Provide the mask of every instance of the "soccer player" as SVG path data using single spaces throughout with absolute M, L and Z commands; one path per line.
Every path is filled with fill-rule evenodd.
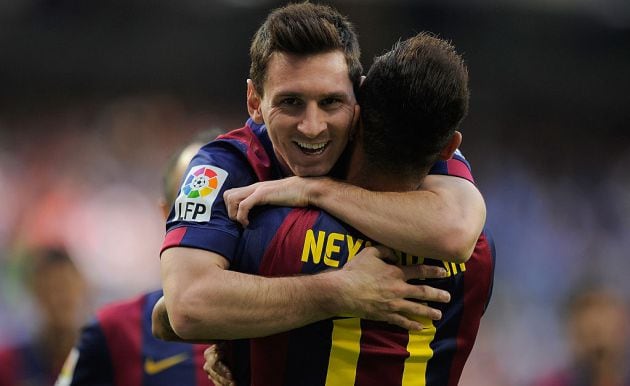
M 167 330 L 169 318 L 177 335 L 185 339 L 237 338 L 251 335 L 262 336 L 299 327 L 340 313 L 388 321 L 406 328 L 419 328 L 411 315 L 440 319 L 441 311 L 407 299 L 449 301 L 448 292 L 419 285 L 406 284 L 405 277 L 424 276 L 421 268 L 409 267 L 385 277 L 365 275 L 364 268 L 317 275 L 271 279 L 229 271 L 243 229 L 228 217 L 223 197 L 224 190 L 291 175 L 309 176 L 329 174 L 343 152 L 358 117 L 358 108 L 354 94 L 359 85 L 361 70 L 357 40 L 350 23 L 332 8 L 306 3 L 287 6 L 271 13 L 256 34 L 251 47 L 252 62 L 247 97 L 250 119 L 245 126 L 202 148 L 193 161 L 168 222 L 161 260 L 165 304 L 158 302 L 155 321 Z M 372 239 L 411 254 L 464 260 L 470 256 L 485 220 L 483 200 L 474 185 L 460 178 L 434 175 L 425 179 L 421 190 L 403 193 L 366 192 L 370 200 L 348 197 L 348 203 L 356 207 L 355 218 L 344 219 Z M 464 163 L 457 159 L 439 162 L 433 173 L 457 173 Z M 359 253 L 365 258 L 381 258 L 382 249 L 365 249 Z M 377 232 L 363 230 L 362 224 L 371 224 Z M 168 319 L 161 310 L 165 305 L 168 310 Z
M 407 265 L 421 263 L 447 267 L 448 277 L 431 281 L 430 285 L 449 291 L 453 300 L 448 304 L 432 304 L 442 311 L 442 320 L 419 319 L 424 329 L 411 331 L 386 323 L 356 318 L 335 317 L 283 333 L 251 340 L 249 345 L 238 342 L 228 361 L 238 385 L 456 385 L 475 340 L 480 320 L 490 298 L 493 280 L 494 248 L 491 238 L 484 232 L 479 238 L 471 258 L 465 263 L 457 264 L 398 253 L 398 264 Z M 457 129 L 467 110 L 468 104 L 467 72 L 461 59 L 447 42 L 426 34 L 421 34 L 395 45 L 391 51 L 376 59 L 359 92 L 359 101 L 362 107 L 359 129 L 351 150 L 348 182 L 372 190 L 402 192 L 416 189 L 436 159 L 449 159 L 461 141 Z M 316 273 L 345 266 L 350 267 L 364 262 L 356 253 L 370 242 L 364 235 L 321 210 L 310 208 L 266 207 L 258 211 L 245 231 L 231 269 L 266 276 L 281 276 Z M 220 364 L 214 351 L 208 351 L 206 369 L 218 384 L 224 384 L 229 376 Z M 380 270 L 396 269 L 382 262 Z M 470 173 L 462 172 L 462 177 L 473 181 Z
M 56 247 L 38 247 L 28 252 L 25 264 L 25 284 L 32 294 L 41 315 L 41 324 L 31 341 L 0 349 L 0 385 L 5 386 L 28 385 L 53 385 L 65 359 L 76 339 L 86 305 L 86 292 L 87 286 L 83 276 L 66 250 Z
M 153 337 L 151 326 L 151 314 L 155 304 L 163 295 L 162 290 L 157 290 L 108 305 L 98 310 L 96 318 L 82 329 L 78 343 L 69 355 L 56 385 L 61 386 L 147 386 L 174 385 L 213 385 L 202 370 L 203 360 L 203 350 L 208 346 L 163 341 Z M 202 133 L 198 138 L 172 157 L 165 171 L 163 196 L 160 206 L 166 217 L 177 193 L 188 164 L 200 147 L 220 132 L 216 130 Z

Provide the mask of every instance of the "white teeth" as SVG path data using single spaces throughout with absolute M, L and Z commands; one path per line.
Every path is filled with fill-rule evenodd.
M 303 148 L 313 150 L 317 150 L 321 149 L 325 147 L 327 143 L 312 144 L 299 142 L 296 142 L 298 145 L 299 146 Z

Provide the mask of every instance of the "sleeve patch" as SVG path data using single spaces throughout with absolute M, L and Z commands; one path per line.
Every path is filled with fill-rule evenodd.
M 179 194 L 175 202 L 175 220 L 181 220 L 195 222 L 206 222 L 210 220 L 212 206 L 228 176 L 228 172 L 215 166 L 209 165 L 199 165 L 191 168 L 184 181 Z

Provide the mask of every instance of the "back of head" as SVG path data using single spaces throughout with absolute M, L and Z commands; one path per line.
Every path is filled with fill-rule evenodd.
M 441 150 L 448 142 L 466 114 L 469 102 L 468 73 L 462 59 L 451 44 L 428 33 L 421 33 L 413 37 L 398 43 L 388 52 L 375 59 L 360 90 L 358 99 L 361 109 L 363 144 L 366 161 L 372 169 L 404 176 L 418 175 L 420 171 L 426 171 L 437 159 Z
M 344 53 L 348 67 L 349 76 L 357 93 L 362 71 L 360 60 L 360 51 L 357 36 L 351 23 L 337 11 L 329 6 L 305 3 L 291 4 L 275 10 L 269 14 L 265 21 L 254 35 L 250 50 L 251 62 L 250 77 L 257 91 L 262 97 L 267 65 L 274 51 L 298 55 L 310 55 L 339 50 Z

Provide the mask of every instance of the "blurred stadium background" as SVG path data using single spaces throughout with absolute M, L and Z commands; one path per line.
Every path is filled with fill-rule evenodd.
M 28 245 L 64 242 L 92 282 L 93 307 L 159 285 L 158 253 L 164 225 L 156 204 L 161 192 L 161 173 L 170 154 L 204 128 L 239 128 L 246 117 L 245 92 L 250 37 L 268 11 L 284 2 L 244 0 L 208 0 L 152 1 L 4 0 L 0 2 L 0 250 L 0 345 L 29 335 L 38 316 L 18 280 L 20 253 Z M 350 17 L 358 29 L 366 69 L 373 58 L 397 40 L 426 29 L 452 41 L 468 62 L 472 93 L 471 111 L 463 126 L 463 151 L 472 164 L 477 181 L 488 202 L 488 225 L 496 238 L 498 257 L 493 299 L 461 385 L 524 385 L 536 376 L 568 360 L 559 310 L 572 288 L 600 282 L 626 296 L 630 293 L 630 150 L 630 3 L 626 0 L 488 0 L 458 1 L 349 0 L 328 2 Z

